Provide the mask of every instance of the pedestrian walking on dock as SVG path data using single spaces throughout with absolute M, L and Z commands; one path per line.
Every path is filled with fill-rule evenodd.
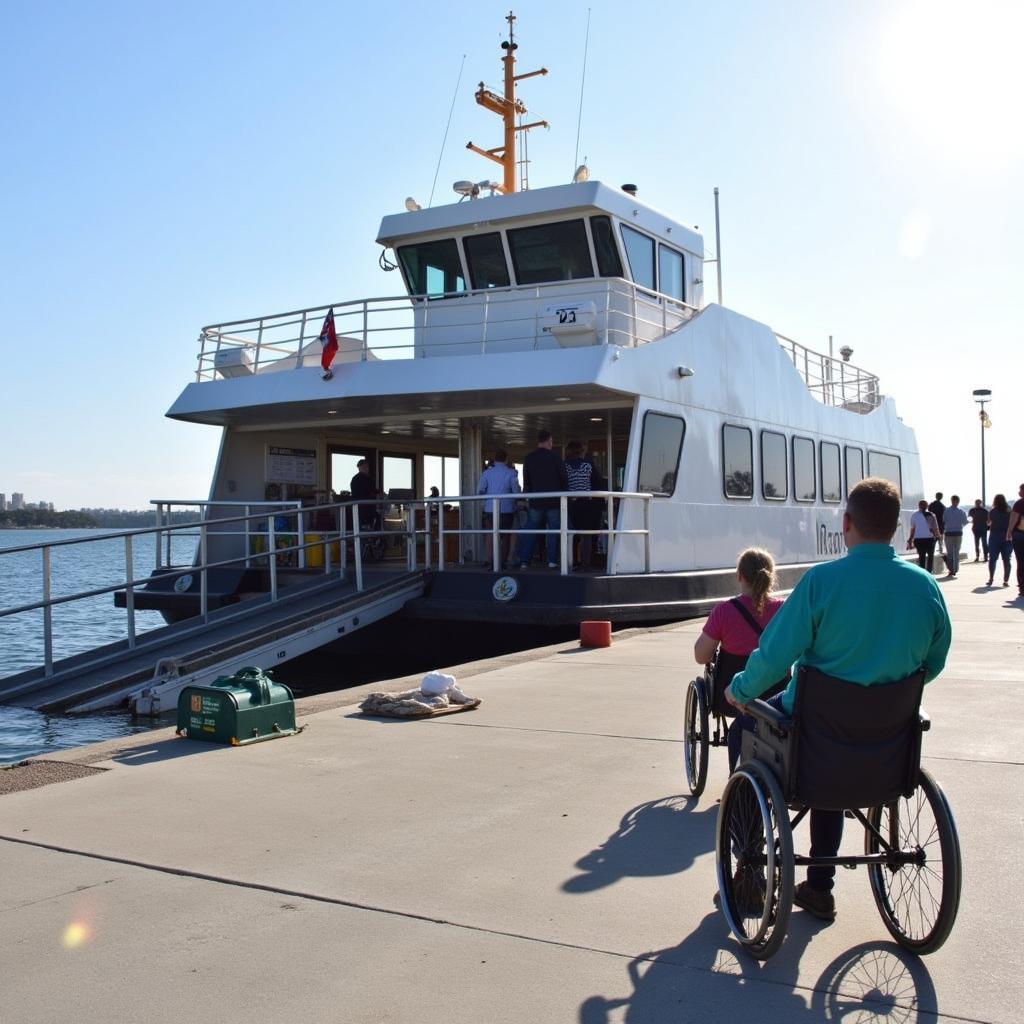
M 935 499 L 928 507 L 928 511 L 935 517 L 938 525 L 938 545 L 939 553 L 943 554 L 942 538 L 944 531 L 944 515 L 947 507 L 942 503 L 943 492 L 936 492 Z
M 1010 557 L 1012 549 L 1009 526 L 1011 513 L 1004 494 L 996 494 L 988 517 L 989 535 L 989 573 L 988 586 L 994 586 L 995 568 L 1000 557 L 1003 562 L 1004 573 L 1003 586 L 1009 586 L 1010 566 Z
M 968 522 L 968 514 L 959 507 L 960 500 L 959 496 L 954 494 L 951 498 L 951 506 L 945 511 L 944 520 L 944 538 L 946 554 L 946 561 L 949 577 L 955 578 L 959 569 L 960 554 L 963 536 L 963 530 Z
M 561 457 L 553 451 L 554 442 L 551 433 L 542 429 L 538 434 L 537 447 L 525 457 L 523 465 L 523 493 L 537 493 L 566 491 L 568 487 L 565 465 Z M 529 500 L 526 530 L 546 529 L 553 532 L 546 533 L 547 564 L 549 568 L 558 568 L 560 513 L 560 501 L 558 497 L 543 497 Z M 536 542 L 542 535 L 525 533 L 520 536 L 519 551 L 520 569 L 527 569 L 532 559 Z
M 926 683 L 935 678 L 944 667 L 951 640 L 951 622 L 941 593 L 933 578 L 897 556 L 890 543 L 900 519 L 900 494 L 890 481 L 868 477 L 850 491 L 842 527 L 848 554 L 839 559 L 817 564 L 807 571 L 762 636 L 758 649 L 751 654 L 743 671 L 735 675 L 725 697 L 742 710 L 744 704 L 763 694 L 791 665 L 795 670 L 786 691 L 768 701 L 789 716 L 793 711 L 801 664 L 837 679 L 865 686 L 884 685 L 904 678 L 924 667 Z M 794 903 L 826 922 L 835 919 L 834 866 L 812 866 L 794 892 Z M 844 816 L 843 810 L 810 809 L 811 857 L 836 857 L 841 842 Z M 753 729 L 753 718 L 745 715 L 740 728 Z
M 911 519 L 911 530 L 907 545 L 908 550 L 916 548 L 918 556 L 918 565 L 930 573 L 933 569 L 935 545 L 939 537 L 939 530 L 935 516 L 929 509 L 927 504 L 923 499 L 918 502 L 918 511 L 914 513 Z
M 1008 526 L 1008 537 L 1011 541 L 1016 563 L 1016 576 L 1019 594 L 1024 596 L 1024 483 L 1021 483 L 1018 492 L 1019 498 L 1013 505 Z
M 988 510 L 984 505 L 983 500 L 979 498 L 975 500 L 974 506 L 968 511 L 968 515 L 971 520 L 976 562 L 988 560 L 988 552 L 987 529 Z

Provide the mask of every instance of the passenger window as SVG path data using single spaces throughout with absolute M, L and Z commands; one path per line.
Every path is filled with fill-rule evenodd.
M 465 285 L 457 246 L 454 238 L 398 247 L 398 254 L 412 294 L 435 296 L 442 294 L 465 291 Z
M 794 497 L 796 501 L 805 502 L 812 502 L 816 500 L 815 449 L 813 440 L 794 436 L 793 443 L 793 469 Z
M 533 284 L 593 277 L 593 268 L 583 219 L 509 230 L 507 235 L 517 282 L 521 284 Z
M 785 435 L 769 431 L 762 431 L 761 438 L 762 493 L 764 498 L 770 500 L 785 500 L 788 496 L 787 448 Z
M 658 290 L 662 293 L 668 295 L 681 301 L 685 300 L 684 267 L 684 259 L 682 254 L 664 245 L 659 245 L 659 279 Z
M 854 486 L 864 478 L 863 465 L 863 453 L 861 449 L 852 447 L 845 447 L 845 454 L 847 496 Z
M 638 285 L 651 291 L 655 290 L 654 239 L 653 239 L 623 224 L 621 229 L 624 244 L 633 281 Z
M 753 499 L 753 474 L 752 433 L 749 428 L 730 425 L 724 425 L 723 430 L 723 472 L 724 492 L 727 497 L 734 498 Z
M 891 481 L 896 486 L 902 497 L 901 470 L 901 462 L 899 457 L 869 450 L 868 455 L 869 474 L 875 476 Z
M 675 490 L 679 462 L 686 425 L 681 418 L 649 412 L 644 415 L 638 476 L 638 490 L 662 496 L 671 496 Z
M 838 443 L 820 442 L 821 479 L 822 501 L 829 503 L 839 503 L 841 499 L 840 452 Z
M 590 220 L 599 276 L 620 278 L 624 276 L 620 257 L 615 241 L 610 218 L 605 216 L 593 216 Z
M 472 289 L 483 289 L 509 286 L 510 282 L 509 273 L 499 232 L 479 235 L 466 236 L 463 241 Z

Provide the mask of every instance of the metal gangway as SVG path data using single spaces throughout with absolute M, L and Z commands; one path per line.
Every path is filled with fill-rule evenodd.
M 187 685 L 204 685 L 249 664 L 270 669 L 400 611 L 407 602 L 425 595 L 429 573 L 479 563 L 476 558 L 483 538 L 490 538 L 491 572 L 501 571 L 501 541 L 505 536 L 557 534 L 561 574 L 567 575 L 574 537 L 585 533 L 603 539 L 610 575 L 616 572 L 615 544 L 636 542 L 634 571 L 651 572 L 650 494 L 604 491 L 532 493 L 529 498 L 557 498 L 560 506 L 559 528 L 500 528 L 500 504 L 515 496 L 461 495 L 422 499 L 344 501 L 304 507 L 295 502 L 157 502 L 158 526 L 0 549 L 0 566 L 5 556 L 39 555 L 42 599 L 0 610 L 0 626 L 12 616 L 41 613 L 43 663 L 0 680 L 0 702 L 51 712 L 85 712 L 126 704 L 137 714 L 154 715 L 174 709 L 179 692 Z M 59 658 L 54 656 L 54 611 L 64 605 L 114 595 L 126 612 L 124 638 Z M 104 542 L 123 543 L 123 580 L 75 593 L 52 593 L 53 550 Z M 140 631 L 138 611 L 155 579 L 192 598 L 196 614 L 172 624 Z M 231 567 L 257 572 L 266 582 L 258 591 L 216 607 L 209 582 L 214 572 Z M 574 530 L 569 524 L 568 501 L 584 497 L 605 502 L 607 525 L 595 530 Z M 172 565 L 173 540 L 183 535 L 197 539 L 195 555 L 185 564 Z M 194 522 L 171 523 L 172 505 L 202 506 L 207 517 Z M 155 556 L 153 576 L 135 576 L 137 552 L 150 543 Z M 241 515 L 211 517 L 217 506 L 242 505 Z M 491 511 L 491 526 L 480 526 L 484 507 Z M 446 523 L 446 511 L 457 511 L 457 525 Z M 333 526 L 310 532 L 326 516 Z M 639 505 L 639 514 L 624 514 L 631 505 Z

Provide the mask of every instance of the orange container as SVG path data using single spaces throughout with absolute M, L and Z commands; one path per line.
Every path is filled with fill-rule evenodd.
M 588 620 L 580 623 L 580 647 L 609 647 L 611 643 L 611 622 L 606 620 Z

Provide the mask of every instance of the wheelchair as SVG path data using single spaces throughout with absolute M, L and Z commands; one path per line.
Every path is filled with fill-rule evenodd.
M 804 666 L 800 671 L 793 717 L 787 717 L 763 701 L 753 700 L 746 708 L 754 723 L 753 731 L 743 731 L 741 760 L 723 790 L 716 828 L 716 863 L 721 909 L 734 936 L 753 957 L 766 961 L 784 941 L 793 902 L 794 870 L 797 866 L 867 867 L 873 898 L 887 930 L 902 947 L 919 956 L 936 951 L 948 938 L 958 913 L 962 879 L 960 844 L 952 812 L 938 783 L 920 764 L 922 736 L 931 723 L 920 707 L 924 670 L 899 682 L 869 687 L 842 681 Z M 812 807 L 843 812 L 864 827 L 864 855 L 825 857 L 793 855 L 793 831 Z
M 733 677 L 745 668 L 748 656 L 731 654 L 719 648 L 712 662 L 705 666 L 703 675 L 691 681 L 687 689 L 684 719 L 684 760 L 687 782 L 692 796 L 699 797 L 703 792 L 706 784 L 709 748 L 726 746 L 729 720 L 737 715 L 736 708 L 725 699 L 724 694 Z M 789 676 L 769 690 L 764 697 L 770 697 L 783 690 L 789 681 Z M 713 720 L 714 732 L 709 731 Z

